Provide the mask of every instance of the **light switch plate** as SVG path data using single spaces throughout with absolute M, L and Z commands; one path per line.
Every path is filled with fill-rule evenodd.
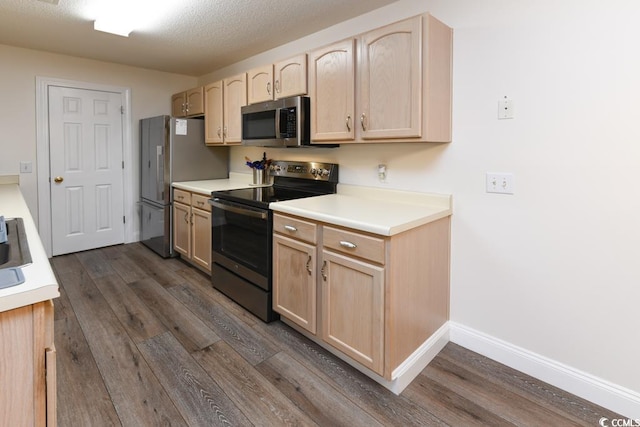
M 486 192 L 491 193 L 510 194 L 514 194 L 514 175 L 511 173 L 492 173 L 486 172 Z

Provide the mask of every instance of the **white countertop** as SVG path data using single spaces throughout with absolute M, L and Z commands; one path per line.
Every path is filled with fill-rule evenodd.
M 219 179 L 195 181 L 173 182 L 172 187 L 188 191 L 209 195 L 214 191 L 219 191 L 236 189 L 250 187 L 252 180 L 252 174 L 237 173 L 231 172 L 228 179 Z
M 452 215 L 452 199 L 451 195 L 411 192 L 345 185 L 338 185 L 337 194 L 333 194 L 279 202 L 271 203 L 270 207 L 273 211 L 286 213 L 319 221 L 385 236 L 391 236 L 421 225 Z
M 21 268 L 25 278 L 25 283 L 0 290 L 0 312 L 2 312 L 59 297 L 58 284 L 39 236 L 37 229 L 22 195 L 18 184 L 0 184 L 0 213 L 7 218 L 19 217 L 23 219 L 25 230 L 32 259 L 32 263 Z

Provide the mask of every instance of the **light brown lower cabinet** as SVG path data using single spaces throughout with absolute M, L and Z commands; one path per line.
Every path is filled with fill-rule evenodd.
M 274 310 L 292 324 L 361 365 L 389 381 L 393 380 L 393 372 L 449 320 L 449 280 L 450 218 L 446 217 L 392 236 L 380 236 L 297 217 L 275 213 L 274 218 L 274 245 L 273 260 Z
M 53 302 L 49 300 L 0 313 L 0 391 L 2 395 L 0 403 L 1 425 L 6 426 L 56 426 L 56 359 L 55 361 Z
M 174 189 L 173 220 L 173 247 L 185 260 L 210 273 L 211 269 L 211 208 L 209 204 L 207 195 Z

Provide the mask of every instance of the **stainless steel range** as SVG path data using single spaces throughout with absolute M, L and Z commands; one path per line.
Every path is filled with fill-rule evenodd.
M 278 318 L 277 314 L 272 311 L 272 212 L 269 208 L 269 203 L 274 202 L 335 193 L 338 180 L 338 165 L 329 163 L 282 161 L 275 161 L 270 165 L 269 172 L 273 179 L 273 185 L 266 187 L 256 187 L 214 192 L 209 202 L 212 206 L 212 285 L 265 322 L 269 322 Z

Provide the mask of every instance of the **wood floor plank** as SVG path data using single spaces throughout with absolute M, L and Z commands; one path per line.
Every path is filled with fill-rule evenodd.
M 478 354 L 453 343 L 449 343 L 438 356 L 467 370 L 482 376 L 487 381 L 548 408 L 566 417 L 575 422 L 590 426 L 596 425 L 602 417 L 613 419 L 621 418 L 620 415 L 557 388 L 551 385 Z
M 455 393 L 500 416 L 510 422 L 517 425 L 535 427 L 542 425 L 560 425 L 568 427 L 576 427 L 580 425 L 570 420 L 512 392 L 496 386 L 485 378 L 441 358 L 433 360 L 420 375 L 444 385 Z
M 143 342 L 139 346 L 140 350 L 171 397 L 179 411 L 190 426 L 212 426 L 251 425 L 243 413 L 238 409 L 216 382 L 212 380 L 202 368 L 171 334 L 167 332 Z
M 115 272 L 122 278 L 125 283 L 130 283 L 135 281 L 144 279 L 147 275 L 143 269 L 139 267 L 137 263 L 130 259 L 122 249 L 122 245 L 118 245 L 100 249 L 104 257 Z
M 149 338 L 167 331 L 166 327 L 137 295 L 123 280 L 120 275 L 114 274 L 104 276 L 94 279 L 95 284 L 131 338 L 136 344 Z
M 90 251 L 86 251 L 75 254 L 77 258 L 92 279 L 103 277 L 107 275 L 114 274 L 115 272 L 111 266 L 107 263 L 105 258 L 101 251 L 97 250 Z
M 63 287 L 59 286 L 60 297 L 54 300 L 54 320 L 61 320 L 66 318 L 69 316 L 75 317 L 71 303 Z M 57 273 L 55 273 L 59 284 L 62 280 L 59 278 Z
M 108 425 L 115 426 L 120 425 L 120 421 L 91 352 L 86 341 L 75 315 L 66 315 L 54 322 L 56 352 L 57 398 L 57 421 L 59 426 L 101 426 Z
M 75 255 L 52 258 L 52 262 L 60 274 L 61 281 L 68 295 L 77 318 L 103 379 L 117 413 L 123 425 L 184 425 L 184 421 L 112 311 Z M 87 384 L 86 393 L 91 394 L 92 385 Z
M 277 353 L 279 349 L 263 336 L 250 327 L 242 323 L 213 299 L 210 294 L 197 285 L 185 285 L 169 288 L 169 292 L 195 313 L 204 322 L 250 363 L 255 365 Z
M 183 304 L 152 278 L 148 278 L 134 282 L 129 285 L 135 293 L 182 344 L 189 352 L 199 350 L 207 347 L 220 339 L 218 335 Z
M 278 425 L 305 426 L 315 426 L 316 424 L 265 378 L 258 373 L 255 368 L 237 353 L 224 341 L 221 341 L 193 355 L 198 362 L 221 387 L 254 425 L 274 426 Z
M 185 279 L 185 285 L 191 285 L 196 286 L 201 290 L 209 295 L 211 299 L 215 300 L 219 304 L 224 307 L 225 310 L 231 313 L 239 320 L 248 325 L 252 326 L 257 323 L 262 323 L 262 321 L 213 287 L 211 277 L 207 277 L 200 271 L 185 265 L 183 269 L 175 271 L 179 275 Z
M 278 389 L 301 409 L 320 426 L 342 426 L 346 427 L 367 426 L 383 426 L 380 423 L 350 400 L 346 398 L 323 380 L 283 351 L 258 365 L 256 369 Z
M 279 344 L 281 348 L 316 375 L 331 385 L 345 396 L 370 414 L 383 425 L 427 425 L 431 426 L 447 425 L 425 409 L 402 397 L 397 396 L 365 375 L 281 322 L 255 324 L 255 329 L 266 335 Z

